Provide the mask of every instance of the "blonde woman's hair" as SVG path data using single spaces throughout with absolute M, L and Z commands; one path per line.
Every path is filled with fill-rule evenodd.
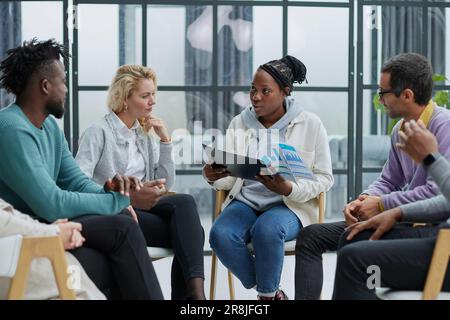
M 113 79 L 108 91 L 107 105 L 109 109 L 117 114 L 125 110 L 124 102 L 137 88 L 139 80 L 144 79 L 153 80 L 155 87 L 156 85 L 156 74 L 152 69 L 141 65 L 134 65 L 129 64 L 119 67 Z

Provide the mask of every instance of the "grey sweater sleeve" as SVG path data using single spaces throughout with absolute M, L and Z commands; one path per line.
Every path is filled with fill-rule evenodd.
M 443 156 L 439 155 L 434 163 L 429 166 L 428 172 L 430 176 L 434 179 L 436 183 L 439 187 L 440 191 L 445 198 L 450 202 L 450 162 Z
M 80 168 L 89 178 L 94 179 L 94 172 L 95 168 L 99 161 L 105 141 L 101 128 L 95 125 L 93 125 L 84 131 L 84 132 L 81 136 L 77 153 L 75 159 Z
M 172 153 L 172 143 L 167 143 L 159 142 L 159 152 L 156 150 L 158 154 L 158 163 L 155 167 L 155 173 L 154 171 L 155 178 L 166 178 L 166 188 L 169 190 L 174 186 L 175 182 L 175 168 L 174 161 Z
M 429 199 L 418 201 L 400 206 L 403 216 L 402 221 L 413 222 L 440 222 L 445 220 L 450 217 L 450 163 L 443 156 L 439 156 L 437 159 L 428 169 L 429 174 L 437 184 L 442 194 Z

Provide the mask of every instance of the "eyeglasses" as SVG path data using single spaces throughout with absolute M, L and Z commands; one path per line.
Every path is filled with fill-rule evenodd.
M 396 91 L 392 89 L 386 90 L 382 90 L 380 87 L 377 91 L 377 93 L 379 97 L 379 99 L 382 99 L 384 95 L 384 94 L 391 93 L 395 93 Z

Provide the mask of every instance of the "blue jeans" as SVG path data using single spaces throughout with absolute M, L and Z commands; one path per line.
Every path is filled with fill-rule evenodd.
M 284 258 L 284 242 L 296 238 L 302 226 L 300 221 L 294 212 L 284 205 L 275 206 L 264 212 L 258 212 L 240 201 L 234 200 L 225 208 L 214 223 L 210 232 L 210 245 L 224 266 L 230 270 L 242 283 L 245 288 L 251 288 L 257 285 L 257 291 L 263 293 L 271 293 L 278 290 Z M 248 242 L 252 242 L 254 250 L 254 258 L 247 248 Z

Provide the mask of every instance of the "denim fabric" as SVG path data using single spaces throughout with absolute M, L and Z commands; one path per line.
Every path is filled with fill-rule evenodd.
M 234 200 L 223 211 L 212 226 L 210 234 L 210 245 L 224 266 L 233 272 L 246 288 L 257 286 L 257 291 L 263 293 L 270 293 L 278 290 L 284 258 L 284 242 L 295 239 L 302 226 L 300 221 L 293 211 L 284 205 L 277 205 L 264 212 L 258 212 L 242 202 Z M 253 242 L 254 256 L 249 251 L 247 247 L 248 242 Z

